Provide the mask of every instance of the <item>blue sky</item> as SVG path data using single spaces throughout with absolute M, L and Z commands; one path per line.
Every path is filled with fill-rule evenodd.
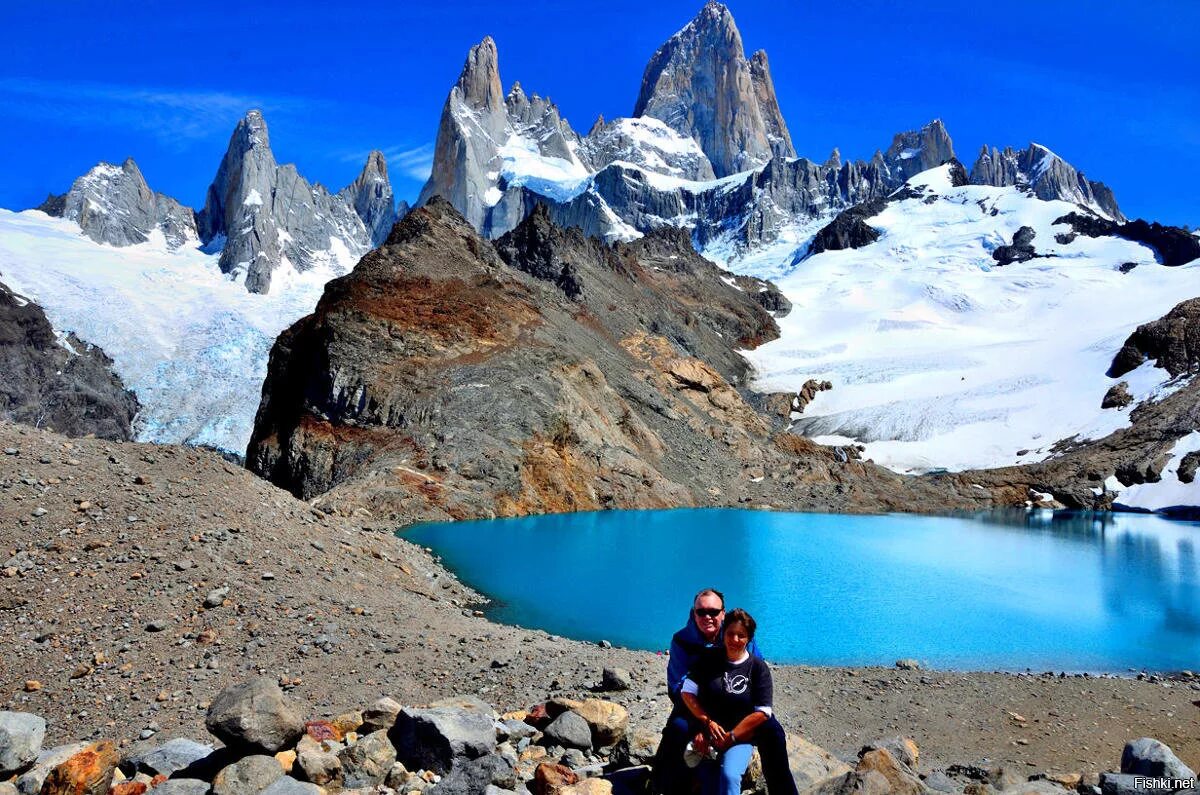
M 517 79 L 528 92 L 551 96 L 575 128 L 585 132 L 598 114 L 611 118 L 631 112 L 645 63 L 658 45 L 695 15 L 703 0 L 485 3 L 378 3 L 349 11 L 300 1 L 284 3 L 6 3 L 0 12 L 7 45 L 0 55 L 0 208 L 26 208 L 68 185 L 97 161 L 136 158 L 152 188 L 200 206 L 236 120 L 251 106 L 264 109 L 276 157 L 335 190 L 352 180 L 372 147 L 385 151 L 398 197 L 414 198 L 426 172 L 442 104 L 469 47 L 488 33 L 496 38 L 505 90 Z M 1034 139 L 1113 188 L 1126 215 L 1200 227 L 1200 126 L 1200 2 L 1105 2 L 796 2 L 729 0 L 748 51 L 767 49 L 782 109 L 799 154 L 822 161 L 835 145 L 846 158 L 867 158 L 895 134 L 941 116 L 969 169 L 981 144 L 1023 146 Z

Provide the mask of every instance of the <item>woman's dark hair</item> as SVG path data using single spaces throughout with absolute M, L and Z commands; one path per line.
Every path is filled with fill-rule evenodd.
M 724 624 L 725 629 L 736 623 L 740 623 L 745 627 L 748 639 L 753 640 L 756 630 L 756 621 L 747 611 L 741 608 L 737 608 L 726 613 Z

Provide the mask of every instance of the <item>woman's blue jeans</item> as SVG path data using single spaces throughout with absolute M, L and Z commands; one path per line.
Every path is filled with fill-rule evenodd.
M 754 747 L 752 743 L 738 743 L 725 750 L 719 759 L 701 764 L 699 772 L 703 795 L 740 795 L 742 778 L 750 762 Z

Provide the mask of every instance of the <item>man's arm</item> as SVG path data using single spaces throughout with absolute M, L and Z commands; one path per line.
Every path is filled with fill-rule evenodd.
M 667 681 L 668 693 L 672 700 L 676 700 L 679 696 L 683 681 L 687 674 L 693 662 L 681 644 L 673 636 L 670 648 L 667 669 Z

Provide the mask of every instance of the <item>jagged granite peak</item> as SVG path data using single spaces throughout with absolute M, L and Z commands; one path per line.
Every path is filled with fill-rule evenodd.
M 372 248 L 382 244 L 386 238 L 396 217 L 397 212 L 392 187 L 389 180 L 385 156 L 378 150 L 373 150 L 369 154 L 363 170 L 353 182 L 338 193 L 338 197 L 354 209 L 366 228 Z
M 168 246 L 173 249 L 198 238 L 193 211 L 172 198 L 151 190 L 135 161 L 128 157 L 121 166 L 101 162 L 75 180 L 68 192 L 60 196 L 51 196 L 37 209 L 78 223 L 83 233 L 96 242 L 117 246 L 127 246 L 147 242 L 155 230 L 161 231 Z
M 57 334 L 40 306 L 0 283 L 0 371 L 5 375 L 0 381 L 0 418 L 48 429 L 71 436 L 95 435 L 101 438 L 124 441 L 132 439 L 132 424 L 139 407 L 136 395 L 126 389 L 112 368 L 113 362 L 100 348 L 85 342 L 72 333 Z
M 1032 142 L 1026 149 L 1018 151 L 1008 147 L 1002 150 L 984 145 L 970 173 L 970 183 L 1000 187 L 1016 186 L 1030 190 L 1039 198 L 1046 200 L 1061 200 L 1083 205 L 1118 223 L 1127 220 L 1121 212 L 1112 191 L 1102 183 L 1089 180 L 1079 171 L 1045 146 Z
M 824 163 L 822 167 L 837 171 L 841 169 L 842 163 L 840 149 L 835 147 L 830 154 Z
M 260 110 L 251 110 L 237 123 L 198 218 L 201 238 L 206 245 L 221 245 L 220 270 L 243 279 L 248 290 L 265 294 L 270 288 L 273 274 L 283 266 L 302 272 L 319 267 L 341 272 L 382 239 L 394 220 L 392 193 L 382 153 L 372 152 L 359 178 L 335 197 L 321 184 L 309 184 L 292 164 L 278 165 L 272 153 L 267 125 Z
M 940 119 L 935 119 L 917 131 L 909 131 L 896 134 L 890 147 L 882 156 L 896 183 L 902 183 L 919 173 L 938 166 L 955 158 L 952 141 Z
M 617 161 L 643 167 L 649 171 L 692 181 L 712 180 L 715 176 L 712 164 L 695 140 L 679 133 L 661 121 L 652 117 L 620 118 L 604 124 L 602 118 L 581 143 L 579 154 L 592 169 L 597 170 Z
M 673 36 L 656 51 L 647 65 L 633 115 L 657 117 L 682 134 L 695 138 L 708 157 L 718 178 L 757 167 L 776 156 L 795 157 L 795 151 L 777 103 L 765 54 L 756 54 L 753 64 L 745 58 L 742 40 L 731 13 L 722 3 L 710 1 L 689 24 Z
M 560 169 L 584 178 L 587 169 L 575 153 L 581 140 L 548 98 L 527 94 L 517 82 L 507 96 L 502 93 L 495 42 L 489 36 L 470 50 L 459 78 L 449 93 L 439 122 L 432 172 L 416 203 L 421 207 L 436 195 L 447 199 L 472 225 L 486 236 L 495 237 L 513 227 L 533 207 L 524 205 L 520 190 L 511 191 L 504 168 L 505 153 L 511 157 L 551 158 L 560 163 Z

